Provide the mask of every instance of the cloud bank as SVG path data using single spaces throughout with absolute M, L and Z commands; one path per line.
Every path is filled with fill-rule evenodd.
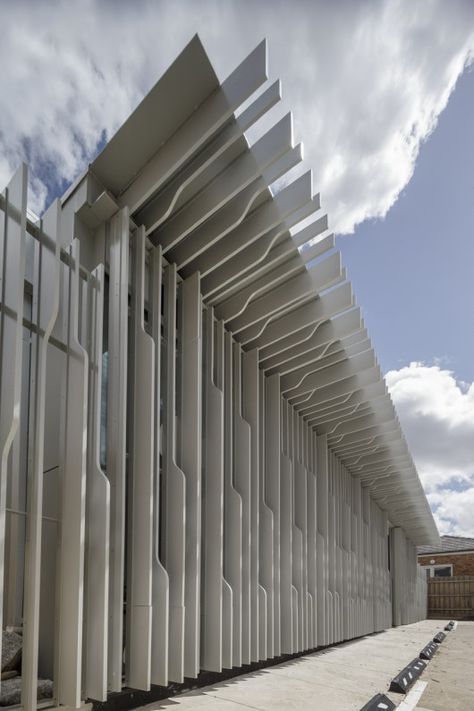
M 406 0 L 321 2 L 272 0 L 221 2 L 214 0 L 137 0 L 131 3 L 100 0 L 19 2 L 2 5 L 2 41 L 0 45 L 0 65 L 5 68 L 0 79 L 0 185 L 5 184 L 20 160 L 27 160 L 32 168 L 30 207 L 39 213 L 54 194 L 59 194 L 92 159 L 100 145 L 109 138 L 192 35 L 198 31 L 222 80 L 262 37 L 268 37 L 271 74 L 282 78 L 286 106 L 294 109 L 296 138 L 305 140 L 306 162 L 315 170 L 315 184 L 330 215 L 332 228 L 343 234 L 365 219 L 384 216 L 410 179 L 421 143 L 430 135 L 464 67 L 472 61 L 474 49 L 474 4 L 469 0 L 426 0 L 422 4 Z
M 439 366 L 413 362 L 409 366 L 388 372 L 386 376 L 387 385 L 395 405 L 413 457 L 426 491 L 441 533 L 470 536 L 474 537 L 474 383 L 469 384 L 457 381 L 452 372 Z

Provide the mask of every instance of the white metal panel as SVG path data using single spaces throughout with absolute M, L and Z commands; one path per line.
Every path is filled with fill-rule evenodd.
M 154 340 L 145 330 L 144 314 L 145 306 L 145 230 L 143 226 L 133 234 L 134 266 L 133 297 L 133 410 L 128 474 L 129 484 L 128 534 L 127 617 L 126 684 L 134 688 L 149 690 L 151 682 L 152 585 L 154 467 L 153 463 L 155 430 L 154 425 L 155 385 Z
M 219 211 L 223 212 L 229 202 L 257 180 L 261 172 L 284 155 L 291 148 L 291 116 L 289 113 L 273 127 L 252 147 L 252 151 L 246 151 L 229 165 L 221 174 L 200 192 L 198 201 L 192 200 L 154 232 L 154 239 L 159 241 L 165 254 L 171 249 L 174 261 L 180 266 L 184 266 L 202 251 L 209 248 L 212 244 L 210 236 L 201 231 L 197 232 L 198 228 L 207 220 L 211 220 L 214 214 Z M 184 243 L 180 243 L 193 232 L 193 238 Z
M 260 618 L 259 611 L 259 531 L 260 479 L 261 475 L 260 466 L 260 419 L 259 412 L 261 405 L 259 395 L 259 381 L 258 352 L 256 350 L 247 352 L 242 355 L 242 386 L 243 390 L 242 413 L 250 428 L 250 503 L 249 508 L 250 526 L 250 658 L 253 663 L 260 660 L 259 645 Z
M 274 618 L 274 549 L 273 541 L 274 537 L 274 516 L 271 506 L 271 497 L 269 489 L 268 475 L 266 467 L 266 378 L 261 371 L 259 377 L 259 392 L 260 408 L 259 415 L 262 444 L 259 451 L 260 469 L 260 482 L 259 486 L 260 500 L 259 512 L 260 516 L 259 545 L 259 553 L 260 563 L 259 567 L 260 581 L 260 603 L 259 612 L 260 628 L 259 633 L 260 659 L 265 659 L 273 655 L 274 636 L 273 632 Z
M 146 204 L 135 217 L 137 221 L 146 225 L 148 235 L 155 230 L 174 212 L 188 200 L 192 199 L 206 180 L 217 173 L 224 157 L 231 149 L 235 149 L 235 144 L 242 140 L 242 133 L 246 130 L 276 103 L 281 99 L 280 81 L 276 81 L 240 114 L 236 120 L 228 125 L 191 161 L 187 165 L 171 183 L 158 193 L 155 199 Z
M 161 150 L 157 152 L 127 189 L 121 196 L 121 205 L 131 205 L 131 213 L 137 209 L 189 160 L 194 156 L 205 143 L 229 118 L 237 107 L 249 97 L 267 79 L 266 56 L 266 42 L 262 41 L 255 49 L 229 76 L 222 84 L 220 90 L 213 92 L 199 107 L 194 113 L 191 120 L 184 122 L 165 144 Z
M 177 436 L 176 431 L 176 312 L 177 290 L 176 267 L 174 263 L 166 268 L 164 281 L 165 305 L 165 328 L 164 332 L 165 366 L 163 370 L 163 384 L 162 388 L 165 414 L 163 440 L 163 485 L 165 516 L 163 535 L 164 541 L 164 564 L 169 576 L 169 645 L 168 660 L 170 681 L 182 682 L 184 678 L 184 668 L 185 582 L 185 510 L 186 484 L 184 472 L 176 463 Z
M 281 624 L 281 653 L 286 654 L 291 654 L 297 651 L 294 646 L 293 579 L 293 564 L 292 560 L 293 552 L 293 465 L 289 456 L 290 452 L 290 445 L 289 441 L 290 433 L 289 421 L 290 411 L 286 400 L 282 400 L 281 404 L 282 412 L 281 436 L 282 440 L 280 468 L 280 494 L 281 498 L 280 519 L 280 562 L 281 566 L 280 583 L 281 607 L 286 613 L 282 615 Z
M 184 647 L 184 675 L 188 677 L 197 677 L 200 667 L 200 619 L 201 563 L 201 468 L 202 464 L 201 451 L 202 429 L 201 423 L 202 413 L 202 329 L 201 325 L 202 309 L 199 273 L 195 274 L 182 282 L 181 305 L 181 421 L 179 444 L 179 463 L 186 476 L 186 550 L 185 573 L 185 605 L 186 609 Z
M 236 487 L 236 478 L 234 454 L 235 442 L 234 438 L 235 396 L 233 385 L 233 343 L 231 334 L 225 333 L 224 364 L 224 573 L 225 579 L 232 592 L 232 613 L 226 620 L 224 616 L 224 625 L 229 626 L 232 631 L 232 649 L 231 666 L 242 666 L 242 543 L 243 539 L 242 530 L 242 498 Z
M 280 481 L 280 458 L 281 454 L 280 437 L 280 393 L 279 376 L 275 375 L 266 379 L 265 393 L 265 469 L 266 501 L 273 514 L 273 633 L 269 638 L 269 647 L 267 651 L 269 657 L 281 655 L 281 635 L 280 631 L 281 615 L 280 586 Z
M 153 461 L 154 471 L 153 550 L 152 557 L 152 635 L 151 658 L 151 683 L 164 686 L 168 683 L 169 614 L 169 580 L 167 572 L 162 563 L 160 555 L 161 498 L 160 494 L 161 472 L 161 358 L 162 332 L 162 256 L 161 249 L 159 246 L 153 250 L 150 258 L 151 264 L 150 274 L 151 284 L 150 292 L 151 312 L 151 334 L 153 338 L 155 347 L 155 362 L 154 423 L 154 457 Z
M 317 524 L 318 528 L 317 539 L 317 577 L 318 581 L 317 610 L 318 645 L 325 645 L 329 643 L 329 637 L 327 607 L 328 565 L 328 549 L 327 545 L 328 537 L 328 461 L 327 440 L 325 435 L 320 435 L 317 440 Z
M 35 252 L 34 274 L 33 319 L 38 329 L 32 336 L 32 361 L 30 393 L 30 415 L 31 419 L 28 468 L 27 529 L 26 533 L 23 620 L 24 625 L 22 659 L 22 705 L 35 711 L 37 702 L 41 561 L 43 498 L 44 440 L 46 385 L 46 365 L 49 339 L 58 313 L 59 303 L 59 248 L 58 241 L 59 219 L 59 203 L 55 201 L 44 216 L 41 226 L 39 243 Z
M 6 202 L 4 212 L 0 221 L 0 293 L 2 309 L 0 313 L 0 457 L 0 582 L 0 634 L 3 627 L 3 593 L 5 542 L 5 516 L 7 481 L 7 468 L 9 452 L 19 423 L 20 412 L 23 312 L 23 283 L 25 268 L 25 242 L 27 179 L 27 166 L 21 165 L 5 191 Z
M 271 249 L 282 235 L 286 234 L 292 223 L 292 216 L 305 207 L 310 215 L 319 205 L 311 196 L 311 173 L 307 173 L 285 187 L 272 199 L 267 200 L 263 205 L 251 213 L 245 221 L 231 232 L 228 238 L 217 243 L 208 258 L 208 264 L 199 265 L 205 274 L 203 281 L 203 295 L 211 301 L 221 300 L 226 292 L 235 288 L 234 279 L 238 276 L 240 285 L 243 274 L 247 274 L 249 278 L 257 276 L 264 262 L 271 262 L 270 255 L 277 257 Z M 275 247 L 279 254 L 284 256 L 295 252 L 291 239 L 287 239 L 283 248 Z
M 205 329 L 204 371 L 205 375 L 203 433 L 204 438 L 203 461 L 202 556 L 203 560 L 201 610 L 201 663 L 203 669 L 219 672 L 223 666 L 223 542 L 224 428 L 222 381 L 223 363 L 218 361 L 223 359 L 223 323 L 219 322 L 217 338 L 215 334 L 216 327 L 212 307 L 206 310 Z
M 110 504 L 110 484 L 102 469 L 100 459 L 100 440 L 102 389 L 102 357 L 104 294 L 104 267 L 100 264 L 92 273 L 89 288 L 89 393 L 87 459 L 86 500 L 85 572 L 84 579 L 84 614 L 83 687 L 84 697 L 104 701 L 107 697 L 108 621 L 109 586 Z
M 82 676 L 82 639 L 84 571 L 85 511 L 87 433 L 88 355 L 79 340 L 79 242 L 74 240 L 69 251 L 70 265 L 63 268 L 60 302 L 60 315 L 65 327 L 63 332 L 67 346 L 62 408 L 61 489 L 61 522 L 58 560 L 59 564 L 58 637 L 56 656 L 58 703 L 77 708 L 81 706 Z
M 126 468 L 127 363 L 129 270 L 129 222 L 128 209 L 124 208 L 111 219 L 108 236 L 109 282 L 108 317 L 107 421 L 106 438 L 106 473 L 110 483 L 110 547 L 109 602 L 108 685 L 111 691 L 120 691 L 122 686 L 123 640 L 124 572 L 125 540 Z
M 241 664 L 251 664 L 251 658 L 251 471 L 251 431 L 249 423 L 242 417 L 242 402 L 243 396 L 242 377 L 242 351 L 239 344 L 233 343 L 233 429 L 234 445 L 233 454 L 234 458 L 233 471 L 234 485 L 241 498 L 242 515 L 241 570 Z

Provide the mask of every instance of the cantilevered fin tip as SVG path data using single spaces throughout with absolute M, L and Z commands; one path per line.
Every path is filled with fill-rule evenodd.
M 261 42 L 258 44 L 253 53 L 254 53 L 263 61 L 265 74 L 266 74 L 266 79 L 268 79 L 268 44 L 266 38 L 263 38 Z
M 241 63 L 225 80 L 222 84 L 222 90 L 228 98 L 233 96 L 239 92 L 239 88 L 244 78 L 248 81 L 249 77 L 252 79 L 253 91 L 257 90 L 268 79 L 267 62 L 267 49 L 266 40 L 263 40 Z

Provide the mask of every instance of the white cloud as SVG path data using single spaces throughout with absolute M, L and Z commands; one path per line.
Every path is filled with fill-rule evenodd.
M 457 535 L 470 537 L 474 537 L 474 484 L 460 491 L 445 489 L 427 496 L 429 500 L 441 535 Z M 471 476 L 471 481 L 474 481 Z
M 454 374 L 438 365 L 430 366 L 415 362 L 406 367 L 388 372 L 386 376 L 387 385 L 395 405 L 413 457 L 426 491 L 441 533 L 452 533 L 474 537 L 474 385 L 456 381 Z
M 195 31 L 199 32 L 222 79 L 264 35 L 268 38 L 271 75 L 282 76 L 286 105 L 294 109 L 297 138 L 306 141 L 306 161 L 315 171 L 316 183 L 335 229 L 348 232 L 362 219 L 384 216 L 411 177 L 420 145 L 433 129 L 465 64 L 473 57 L 474 4 L 469 0 L 426 0 L 422 4 L 406 0 L 333 2 L 244 0 L 223 3 L 212 0 L 138 0 L 132 3 L 85 0 L 75 2 L 40 0 L 36 2 L 17 2 L 2 6 L 2 24 L 0 96 L 0 185 L 4 184 L 22 157 L 31 164 L 36 175 L 31 208 L 41 210 L 45 192 L 37 177 L 59 183 L 72 180 L 93 155 L 103 134 L 108 139 Z

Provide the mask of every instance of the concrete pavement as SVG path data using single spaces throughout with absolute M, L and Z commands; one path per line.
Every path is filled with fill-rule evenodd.
M 159 711 L 166 709 L 225 711 L 242 711 L 248 709 L 265 711 L 357 711 L 377 692 L 387 692 L 391 680 L 444 626 L 445 620 L 425 620 L 414 624 L 391 629 L 298 658 L 294 660 L 240 676 L 142 707 L 141 711 Z M 459 623 L 457 632 L 447 634 L 447 638 L 421 678 L 429 682 L 420 704 L 431 711 L 474 708 L 474 700 L 463 706 L 454 706 L 447 700 L 460 693 L 463 677 L 469 676 L 466 670 L 470 664 L 471 674 L 467 683 L 466 693 L 472 693 L 472 649 L 474 645 L 474 623 Z M 389 693 L 389 697 L 397 704 L 404 700 L 404 695 Z

